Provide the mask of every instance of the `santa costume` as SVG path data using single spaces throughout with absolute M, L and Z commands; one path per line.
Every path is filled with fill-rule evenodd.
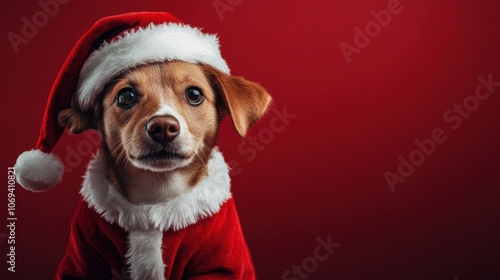
M 106 177 L 105 158 L 98 152 L 88 166 L 81 191 L 82 199 L 72 220 L 70 237 L 66 253 L 57 270 L 55 279 L 256 279 L 249 251 L 244 238 L 230 189 L 229 169 L 218 149 L 214 148 L 207 165 L 209 173 L 190 191 L 165 202 L 149 205 L 132 204 L 113 187 Z M 37 192 L 48 190 L 61 181 L 64 167 L 60 159 L 50 153 L 65 129 L 57 124 L 57 114 L 66 108 L 76 107 L 83 111 L 92 108 L 107 82 L 128 69 L 148 63 L 177 60 L 208 65 L 229 74 L 229 68 L 220 53 L 217 36 L 203 33 L 198 29 L 185 24 L 168 13 L 156 12 L 141 12 L 108 17 L 97 21 L 79 40 L 67 58 L 53 85 L 44 114 L 36 149 L 25 152 L 18 157 L 15 167 L 18 182 L 25 188 Z

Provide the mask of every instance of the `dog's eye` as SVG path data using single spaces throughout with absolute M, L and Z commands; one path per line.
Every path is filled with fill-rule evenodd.
M 117 97 L 117 103 L 121 108 L 128 109 L 135 105 L 138 101 L 138 97 L 133 88 L 125 88 L 121 90 L 120 90 Z
M 204 96 L 201 90 L 202 89 L 200 89 L 196 87 L 189 87 L 186 91 L 184 96 L 185 100 L 189 102 L 190 105 L 196 106 L 200 105 L 204 100 Z

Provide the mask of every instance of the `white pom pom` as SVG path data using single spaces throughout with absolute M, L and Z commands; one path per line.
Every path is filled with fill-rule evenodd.
M 64 169 L 64 166 L 61 160 L 52 154 L 45 153 L 39 150 L 34 150 L 23 152 L 18 158 L 15 165 L 15 171 L 17 182 L 26 189 L 36 192 L 42 192 L 48 190 L 61 181 Z

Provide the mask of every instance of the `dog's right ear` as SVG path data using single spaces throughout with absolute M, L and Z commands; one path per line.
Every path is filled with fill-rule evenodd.
M 99 112 L 98 106 L 94 106 L 95 109 L 87 111 L 81 111 L 77 108 L 69 108 L 61 111 L 58 115 L 58 122 L 61 126 L 66 128 L 72 134 L 78 134 L 84 132 L 89 129 L 97 129 L 98 126 Z
M 250 125 L 251 125 L 263 116 L 270 104 L 272 99 L 265 89 L 257 83 L 249 81 L 241 77 L 237 77 L 226 74 L 210 66 L 204 65 L 203 69 L 206 76 L 210 81 L 220 100 L 221 105 L 224 111 L 229 113 L 232 119 L 235 128 L 237 132 L 241 137 L 245 136 Z

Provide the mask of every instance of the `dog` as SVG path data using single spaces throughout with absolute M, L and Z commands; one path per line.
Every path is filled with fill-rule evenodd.
M 249 249 L 245 241 L 230 188 L 229 168 L 216 144 L 220 123 L 227 114 L 231 118 L 236 131 L 241 137 L 245 136 L 250 126 L 264 115 L 272 100 L 267 91 L 258 84 L 230 74 L 229 67 L 222 57 L 217 36 L 204 33 L 199 29 L 188 25 L 166 12 L 135 12 L 101 18 L 82 35 L 66 59 L 50 91 L 36 147 L 19 155 L 14 167 L 17 182 L 25 188 L 35 192 L 47 191 L 63 180 L 64 164 L 52 151 L 65 130 L 76 135 L 92 129 L 102 134 L 102 145 L 88 165 L 80 192 L 82 198 L 72 218 L 67 249 L 57 269 L 55 279 L 132 279 L 136 280 L 187 279 L 255 279 L 255 273 Z
M 150 208 L 168 202 L 199 187 L 200 181 L 209 175 L 208 164 L 213 154 L 221 120 L 227 114 L 231 116 L 236 132 L 243 137 L 251 125 L 264 115 L 271 101 L 271 97 L 264 88 L 256 83 L 222 73 L 213 67 L 180 61 L 173 61 L 143 65 L 133 69 L 110 81 L 93 110 L 85 112 L 72 108 L 61 111 L 58 117 L 59 124 L 68 129 L 70 133 L 77 134 L 93 128 L 102 134 L 102 148 L 99 156 L 105 164 L 105 177 L 115 191 L 133 205 L 144 205 Z M 151 261 L 149 256 L 143 258 L 139 256 L 129 260 L 127 264 L 131 266 L 132 279 L 161 279 L 161 262 L 156 269 L 145 270 L 137 266 L 150 267 L 159 260 Z M 203 274 L 225 275 L 232 279 L 242 279 L 244 274 L 252 272 L 251 262 L 242 267 L 234 268 L 215 267 L 213 271 L 203 271 Z M 78 265 L 72 253 L 75 249 L 70 247 L 59 267 L 58 274 L 61 279 L 76 276 L 64 274 L 78 269 L 74 267 Z M 167 264 L 166 269 L 172 272 L 177 271 L 175 260 L 172 265 Z M 168 279 L 184 278 L 189 272 L 184 275 L 168 275 Z M 239 254 L 248 254 L 245 244 Z M 222 258 L 232 258 L 235 256 L 226 255 Z M 176 247 L 200 245 L 187 245 L 181 244 Z M 152 252 L 158 252 L 159 248 L 153 248 Z M 95 275 L 101 277 L 108 277 L 111 275 Z M 92 270 L 99 270 L 94 267 L 88 267 Z M 97 253 L 87 252 L 90 256 Z M 83 194 L 89 196 L 96 194 Z

